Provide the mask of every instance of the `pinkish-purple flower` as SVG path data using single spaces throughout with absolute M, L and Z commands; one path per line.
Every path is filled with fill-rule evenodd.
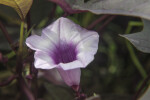
M 27 46 L 36 51 L 34 56 L 35 60 L 34 64 L 36 68 L 45 69 L 49 69 L 56 68 L 67 85 L 71 86 L 75 85 L 79 85 L 80 81 L 80 77 L 81 73 L 80 68 L 85 68 L 94 58 L 95 53 L 97 52 L 98 46 L 99 36 L 97 32 L 87 30 L 81 27 L 70 20 L 66 18 L 61 17 L 52 24 L 42 30 L 42 32 L 41 36 L 35 35 L 33 35 L 27 38 L 26 42 Z

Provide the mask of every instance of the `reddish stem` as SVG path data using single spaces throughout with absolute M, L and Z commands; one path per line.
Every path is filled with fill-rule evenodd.
M 12 50 L 16 51 L 15 50 L 12 46 L 13 42 L 11 38 L 8 33 L 8 32 L 5 27 L 0 20 L 0 28 L 2 31 L 9 44 L 12 49 Z
M 150 73 L 148 76 L 144 81 L 139 89 L 135 94 L 133 98 L 133 100 L 137 100 L 139 96 L 144 88 L 148 83 L 148 82 L 150 79 Z
M 15 79 L 19 76 L 16 75 L 12 75 L 14 76 L 10 76 L 6 81 L 0 83 L 0 87 L 1 87 L 5 86 L 9 84 Z
M 94 22 L 87 27 L 87 29 L 91 29 L 97 25 L 99 23 L 111 15 L 104 15 L 102 16 L 94 21 Z
M 100 29 L 96 30 L 99 32 L 103 30 L 112 20 L 117 16 L 115 15 L 112 16 L 107 19 L 109 20 L 106 20 L 102 26 L 98 28 Z
M 37 78 L 38 71 L 34 66 L 33 61 L 34 63 L 34 56 L 32 51 L 29 51 L 29 55 L 28 58 L 30 58 L 26 60 L 26 63 L 30 63 L 30 74 L 27 76 L 26 77 L 28 80 L 28 85 L 31 85 L 28 87 L 33 86 L 34 92 L 35 90 L 34 94 L 35 100 L 37 100 L 38 91 L 38 87 Z M 25 63 L 25 62 L 24 61 L 24 63 Z
M 7 63 L 8 59 L 9 58 L 4 57 L 0 51 L 0 62 L 3 63 Z
M 17 79 L 19 88 L 26 96 L 27 98 L 28 96 L 28 100 L 35 100 L 35 96 L 34 98 L 33 94 L 27 85 L 22 75 L 23 67 L 23 55 L 22 54 L 18 54 L 17 62 L 16 71 L 16 72 L 18 75 Z
M 29 88 L 26 84 L 26 83 L 23 77 L 21 75 L 18 79 L 20 89 L 25 93 L 28 98 L 28 100 L 35 100 L 35 98 Z
M 27 15 L 27 29 L 28 31 L 31 27 L 31 22 L 30 11 L 29 11 Z
M 57 5 L 55 3 L 54 6 L 52 9 L 52 10 L 49 15 L 49 20 L 52 20 L 55 16 L 56 9 Z
M 79 85 L 73 85 L 72 88 L 75 92 L 76 94 L 76 100 L 86 100 L 86 95 L 83 93 L 81 93 L 81 89 Z
M 53 2 L 60 6 L 64 11 L 65 13 L 72 14 L 84 12 L 88 12 L 86 11 L 80 10 L 72 9 L 70 5 L 64 0 L 47 0 Z

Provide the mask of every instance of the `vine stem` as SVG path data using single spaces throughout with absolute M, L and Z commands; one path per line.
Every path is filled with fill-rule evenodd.
M 74 85 L 70 87 L 74 90 L 75 94 L 76 92 L 76 96 L 75 100 L 86 100 L 86 95 L 83 93 L 81 93 L 81 87 L 78 85 Z
M 20 35 L 19 48 L 19 54 L 17 55 L 22 55 L 23 49 L 23 41 L 24 37 L 23 39 L 24 35 L 24 21 L 21 22 Z
M 130 54 L 131 58 L 131 59 L 135 65 L 137 69 L 140 73 L 144 80 L 144 81 L 138 90 L 135 94 L 133 98 L 133 100 L 137 100 L 137 99 L 142 91 L 143 91 L 144 88 L 147 84 L 150 78 L 150 73 L 147 77 L 147 74 L 145 70 L 140 62 L 137 57 L 132 46 L 131 45 L 128 41 L 126 41 L 126 45 Z M 133 26 L 143 26 L 143 23 L 135 21 L 131 21 L 133 22 L 129 22 L 128 25 L 127 30 L 126 28 L 125 34 L 129 34 L 131 31 Z
M 21 22 L 20 33 L 19 48 L 17 57 L 17 61 L 16 72 L 18 75 L 18 79 L 17 77 L 19 88 L 19 89 L 25 93 L 28 98 L 28 100 L 35 100 L 35 99 L 32 93 L 26 83 L 22 75 L 23 65 L 23 47 L 24 33 L 24 21 Z
M 129 51 L 129 53 L 133 62 L 135 65 L 137 69 L 140 73 L 144 80 L 147 76 L 147 74 L 143 67 L 139 61 L 135 53 L 133 48 L 129 42 L 127 41 L 126 40 L 126 45 Z
M 91 29 L 97 25 L 99 23 L 111 15 L 105 15 L 101 16 L 101 17 L 97 19 L 88 26 L 87 29 Z
M 30 11 L 29 11 L 27 15 L 27 30 L 29 31 L 31 27 L 31 22 Z
M 23 59 L 23 46 L 24 32 L 24 21 L 21 22 L 20 33 L 19 46 L 19 48 L 17 56 L 17 64 L 16 71 L 19 76 L 22 76 L 23 60 L 22 57 Z
M 116 15 L 113 15 L 111 16 L 106 20 L 102 26 L 101 25 L 97 31 L 100 32 L 113 20 L 113 19 L 117 17 Z
M 56 9 L 57 5 L 55 3 L 54 6 L 51 11 L 49 15 L 49 20 L 51 20 L 55 17 Z
M 147 76 L 147 74 L 145 70 L 140 62 L 137 57 L 132 46 L 131 45 L 128 41 L 126 41 L 126 45 L 130 54 L 131 58 L 131 59 L 135 65 L 137 69 L 140 73 L 144 80 Z M 128 26 L 125 32 L 125 34 L 129 34 L 131 31 L 133 26 L 140 26 L 144 25 L 140 22 L 133 21 L 129 23 L 128 22 Z
M 0 87 L 1 87 L 5 86 L 9 84 L 15 79 L 19 76 L 16 75 L 14 75 L 10 76 L 6 81 L 0 83 Z

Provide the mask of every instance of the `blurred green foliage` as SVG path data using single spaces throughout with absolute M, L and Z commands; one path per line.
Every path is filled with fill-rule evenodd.
M 124 16 L 117 16 L 114 20 L 109 23 L 99 34 L 100 35 L 99 48 L 94 60 L 91 64 L 89 64 L 87 68 L 83 69 L 82 68 L 81 86 L 83 91 L 89 96 L 91 96 L 95 93 L 100 94 L 103 100 L 132 100 L 131 98 L 139 87 L 143 81 L 143 78 L 136 66 L 136 63 L 140 63 L 145 72 L 148 73 L 150 69 L 150 54 L 145 54 L 137 50 L 131 45 L 132 49 L 132 52 L 135 56 L 138 62 L 133 62 L 132 54 L 128 48 L 125 39 L 119 36 L 119 34 L 125 34 L 129 23 L 132 21 L 136 21 L 141 22 L 141 19 L 139 18 Z M 55 5 L 54 4 L 44 0 L 35 0 L 32 7 L 30 12 L 31 14 L 31 26 L 35 25 L 34 29 L 40 29 L 46 26 L 64 14 L 63 10 L 57 6 L 55 14 L 53 19 L 49 19 L 52 10 Z M 69 87 L 63 86 L 54 85 L 54 84 L 45 79 L 39 78 L 38 81 L 38 96 L 39 100 L 73 100 L 74 96 L 73 91 Z M 0 51 L 4 56 L 9 58 L 9 63 L 0 63 L 0 82 L 6 80 L 15 71 L 16 57 L 14 53 L 10 51 L 10 47 L 5 45 L 9 44 L 4 38 L 0 30 Z M 19 26 L 18 22 L 19 22 L 17 15 L 13 10 L 7 7 L 0 5 L 0 19 L 5 25 L 10 35 L 13 37 L 14 41 L 18 41 L 19 30 Z M 18 91 L 18 87 L 15 80 L 12 83 L 5 87 L 0 87 L 0 100 L 27 100 L 27 97 L 20 97 L 23 95 Z M 75 22 L 86 28 L 90 24 L 97 19 L 103 15 L 95 15 L 89 12 L 85 12 L 80 14 L 69 15 L 68 17 Z M 143 26 L 136 26 L 131 28 L 130 33 L 142 31 Z M 105 20 L 96 25 L 92 30 L 98 30 L 98 28 L 102 26 Z M 32 91 L 35 92 L 37 91 Z

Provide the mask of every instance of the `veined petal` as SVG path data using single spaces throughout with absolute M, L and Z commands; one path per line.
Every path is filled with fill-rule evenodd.
M 50 54 L 48 54 L 44 52 L 36 51 L 38 52 L 35 52 L 34 56 L 35 60 L 34 64 L 36 68 L 47 69 L 51 69 L 57 67 L 57 65 L 55 65 L 53 61 L 49 55 Z
M 50 42 L 49 38 L 43 35 L 44 36 L 33 35 L 29 37 L 26 39 L 26 45 L 32 49 L 38 51 L 44 51 L 42 52 L 46 51 L 44 52 L 50 52 L 50 51 L 55 45 L 51 42 Z
M 76 56 L 78 58 L 73 61 L 65 63 L 60 63 L 63 69 L 66 70 L 82 67 L 82 68 L 87 66 L 94 58 L 94 54 L 95 54 L 98 48 L 98 42 L 99 38 L 98 33 L 93 31 L 89 31 L 72 22 L 72 21 L 66 18 L 65 18 L 62 17 L 57 20 L 51 25 L 50 25 L 44 29 L 43 29 L 41 38 L 44 39 L 41 44 L 40 49 L 44 51 L 52 52 L 51 54 L 53 61 L 55 61 L 56 64 L 58 64 L 59 60 L 65 60 L 70 58 L 70 56 L 65 58 L 64 54 L 66 54 L 66 56 L 70 55 L 71 54 L 66 53 L 67 51 L 64 50 L 71 50 L 71 51 L 74 55 L 73 51 L 73 47 L 68 43 L 72 43 L 76 45 L 77 52 L 78 52 Z M 33 43 L 32 40 L 30 44 L 34 44 L 34 41 Z M 63 54 L 63 52 L 62 51 L 65 51 Z M 32 45 L 31 49 L 33 47 Z M 68 49 L 71 48 L 72 47 L 72 48 L 72 49 Z M 43 47 L 41 46 L 44 45 Z M 45 44 L 44 42 L 45 40 Z M 63 44 L 64 42 L 64 46 Z M 50 43 L 52 44 L 49 44 Z M 65 44 L 66 43 L 68 44 Z M 69 47 L 66 47 L 67 46 Z M 74 56 L 75 58 L 75 55 Z M 62 57 L 64 58 L 61 58 Z
M 81 72 L 80 68 L 69 70 L 64 70 L 60 68 L 57 68 L 57 69 L 59 72 L 62 78 L 68 86 L 79 85 L 80 84 L 80 80 Z
M 55 22 L 44 29 L 43 33 L 47 33 L 44 31 L 50 31 L 48 30 L 55 32 L 53 33 L 57 33 L 59 35 L 59 39 L 63 41 L 68 42 L 72 41 L 72 42 L 76 43 L 81 42 L 79 41 L 90 36 L 96 33 L 97 34 L 96 32 L 91 31 L 87 30 L 76 24 L 72 21 L 66 18 L 60 17 L 62 18 L 60 18 L 57 20 Z
M 65 70 L 69 70 L 79 68 L 84 67 L 83 63 L 81 61 L 77 60 L 75 60 L 75 61 L 67 63 L 61 63 L 59 64 L 62 69 Z
M 43 37 L 47 37 L 49 41 L 50 42 L 54 44 L 55 46 L 59 43 L 60 37 L 59 39 L 59 34 L 56 33 L 50 30 L 49 31 L 49 27 L 48 29 L 47 27 L 42 30 L 42 35 Z
M 77 57 L 78 60 L 82 61 L 82 62 L 84 65 L 85 68 L 94 58 L 95 53 L 97 52 L 98 48 L 99 37 L 97 33 L 95 32 L 96 33 L 86 38 L 79 42 L 76 48 L 78 52 Z
M 54 68 L 49 70 L 44 70 L 40 71 L 41 77 L 43 77 L 47 79 L 47 80 L 52 82 L 53 83 L 57 85 L 64 85 L 65 84 L 57 69 L 58 68 Z

